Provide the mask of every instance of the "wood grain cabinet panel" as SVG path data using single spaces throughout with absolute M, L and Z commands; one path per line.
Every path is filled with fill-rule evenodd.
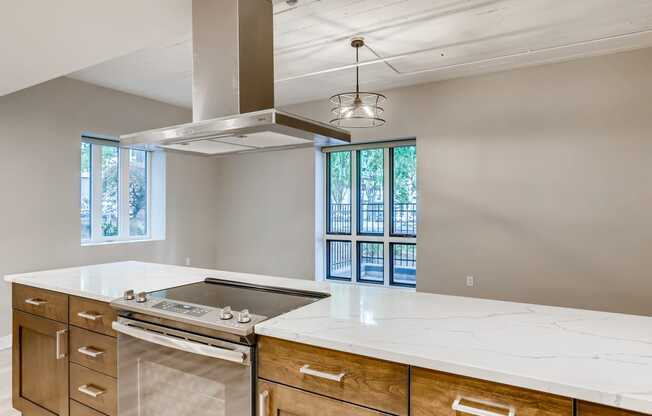
M 71 296 L 70 298 L 69 317 L 70 324 L 79 327 L 104 334 L 109 336 L 116 337 L 117 335 L 112 328 L 112 322 L 116 320 L 117 316 L 115 311 L 108 303 Z
M 22 285 L 14 283 L 12 286 L 12 298 L 13 308 L 35 315 L 43 317 L 64 323 L 68 323 L 68 295 L 60 293 Z
M 483 414 L 478 410 L 506 416 L 510 414 L 510 409 L 514 410 L 517 416 L 573 416 L 573 403 L 572 399 L 496 383 L 419 368 L 412 368 L 411 398 L 411 416 L 463 416 L 477 414 Z
M 106 416 L 101 413 L 97 411 L 75 401 L 71 399 L 70 404 L 70 416 Z
M 258 395 L 265 394 L 267 399 L 259 400 L 259 403 L 264 407 L 258 411 L 258 415 L 263 416 L 380 416 L 385 414 L 383 413 L 351 404 L 321 396 L 289 387 L 270 382 L 258 381 Z
M 72 326 L 70 329 L 70 361 L 99 372 L 113 377 L 117 377 L 117 339 L 104 335 Z
M 577 416 L 644 416 L 644 414 L 610 407 L 605 406 L 586 402 L 578 401 L 577 406 Z
M 116 379 L 102 374 L 73 363 L 70 363 L 70 398 L 93 409 L 110 416 L 117 416 L 117 383 Z
M 260 337 L 258 341 L 258 377 L 326 396 L 401 416 L 408 414 L 409 366 L 360 356 L 267 337 Z
M 68 402 L 68 387 L 69 363 L 67 355 L 67 325 L 59 322 L 14 310 L 13 315 L 12 382 L 12 403 L 14 408 L 22 412 L 24 416 L 68 416 L 69 411 Z

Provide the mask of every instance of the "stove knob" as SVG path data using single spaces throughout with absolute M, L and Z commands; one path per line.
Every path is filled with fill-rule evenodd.
M 124 292 L 123 299 L 126 300 L 133 300 L 135 296 L 134 294 L 134 290 L 128 290 Z
M 248 309 L 243 309 L 238 315 L 238 322 L 241 323 L 247 323 L 251 321 L 250 313 L 249 313 Z
M 147 302 L 147 293 L 145 292 L 139 292 L 136 297 L 136 302 L 141 303 Z
M 228 320 L 232 318 L 233 316 L 230 306 L 227 306 L 223 308 L 222 309 L 219 316 L 219 318 L 222 320 Z

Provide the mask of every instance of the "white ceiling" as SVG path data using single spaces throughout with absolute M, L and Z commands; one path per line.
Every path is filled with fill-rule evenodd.
M 363 66 L 361 72 L 362 89 L 378 90 L 529 65 L 573 59 L 584 56 L 652 46 L 652 0 L 298 0 L 297 7 L 290 7 L 282 0 L 275 0 L 276 102 L 280 105 L 326 98 L 332 94 L 353 88 L 354 69 L 334 70 L 354 62 L 354 52 L 348 42 L 353 35 L 363 35 L 371 47 L 384 57 L 395 57 L 390 61 L 399 74 L 381 62 Z M 160 42 L 144 48 L 142 39 L 127 46 L 136 51 L 115 54 L 116 58 L 71 74 L 73 78 L 190 108 L 192 61 L 189 0 L 185 0 L 187 10 L 178 13 L 175 29 L 186 28 L 160 37 Z M 365 62 L 376 58 L 369 50 L 362 50 L 361 60 Z M 182 0 L 170 1 L 168 7 L 183 7 Z M 111 54 L 120 48 L 112 44 Z M 120 37 L 115 43 L 125 43 Z
M 36 0 L 0 0 L 0 96 L 124 55 L 183 36 L 190 31 L 191 0 Z

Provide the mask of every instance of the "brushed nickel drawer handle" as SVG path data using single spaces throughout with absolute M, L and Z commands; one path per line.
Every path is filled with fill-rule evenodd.
M 25 299 L 25 303 L 29 304 L 33 306 L 41 306 L 48 303 L 46 300 L 37 298 L 27 298 L 29 299 Z
M 56 342 L 55 355 L 57 360 L 65 358 L 67 353 L 68 348 L 67 341 L 67 336 L 64 340 L 64 336 L 67 332 L 67 328 L 56 332 L 55 339 L 56 337 Z M 65 340 L 65 346 L 63 345 Z
M 79 387 L 78 386 L 78 391 L 91 397 L 96 398 L 100 396 L 106 392 L 106 390 L 101 389 L 89 384 L 85 385 L 83 385 Z
M 85 319 L 95 321 L 100 319 L 104 316 L 101 314 L 96 314 L 91 312 L 81 311 L 83 312 L 78 312 L 77 315 L 78 316 Z
M 78 347 L 78 352 L 82 354 L 93 358 L 97 358 L 98 356 L 102 355 L 106 352 L 89 346 L 84 346 L 79 348 Z
M 482 400 L 472 399 L 466 399 L 460 396 L 458 396 L 454 401 L 452 405 L 452 409 L 458 412 L 476 416 L 516 416 L 516 411 L 512 406 L 508 406 L 500 405 L 486 401 Z M 505 409 L 507 413 L 499 413 L 483 409 L 476 408 L 468 405 L 462 404 L 462 400 L 473 402 L 486 405 L 497 408 Z
M 320 371 L 316 370 L 310 368 L 310 365 L 306 364 L 299 369 L 299 372 L 302 374 L 308 375 L 333 381 L 340 383 L 345 376 L 347 374 L 344 372 L 338 374 L 334 374 Z
M 269 416 L 269 392 L 267 391 L 263 391 L 259 393 L 259 401 L 258 405 L 259 409 L 259 416 Z

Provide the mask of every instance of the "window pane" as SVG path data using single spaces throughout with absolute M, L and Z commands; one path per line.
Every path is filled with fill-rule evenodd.
M 148 234 L 147 225 L 147 191 L 147 158 L 148 156 L 146 151 L 129 149 L 129 187 L 128 191 L 129 195 L 129 232 L 131 236 L 144 236 Z
M 102 205 L 101 209 L 102 215 L 101 227 L 103 236 L 117 236 L 119 231 L 118 222 L 118 214 L 119 200 L 118 196 L 119 180 L 118 170 L 119 160 L 119 151 L 118 147 L 110 146 L 101 146 L 101 180 L 102 192 L 101 199 Z
M 392 217 L 392 234 L 397 235 L 416 236 L 417 200 L 417 181 L 416 158 L 416 146 L 404 146 L 392 148 L 393 164 L 393 197 L 392 204 L 393 208 Z
M 328 154 L 329 184 L 329 210 L 328 233 L 351 234 L 351 152 L 333 152 Z
M 358 229 L 361 234 L 383 234 L 384 222 L 384 201 L 383 193 L 384 185 L 383 181 L 384 159 L 384 149 L 379 149 L 359 150 L 359 190 L 358 195 L 360 206 L 360 215 Z
M 416 286 L 416 244 L 402 244 L 394 243 L 391 248 L 392 252 L 391 277 L 391 284 L 395 285 Z
M 360 242 L 358 245 L 358 280 L 367 282 L 380 283 L 384 283 L 384 260 L 383 243 L 372 243 Z
M 91 237 L 91 144 L 87 143 L 81 143 L 81 156 L 80 179 L 80 208 L 81 230 L 81 240 L 89 240 Z
M 327 278 L 343 279 L 350 280 L 352 275 L 351 248 L 351 241 L 328 241 L 327 250 L 328 265 Z

